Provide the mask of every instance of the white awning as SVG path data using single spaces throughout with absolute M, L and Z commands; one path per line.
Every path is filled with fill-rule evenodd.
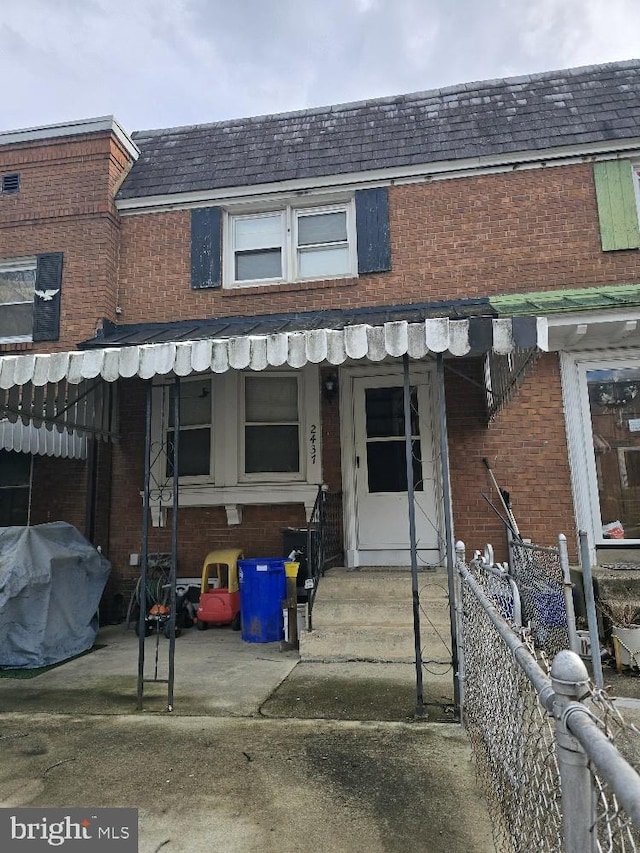
M 87 437 L 65 429 L 61 431 L 43 426 L 36 427 L 32 424 L 24 424 L 20 419 L 14 423 L 4 418 L 0 423 L 0 449 L 46 456 L 76 459 L 85 459 L 87 454 Z
M 349 360 L 381 361 L 387 357 L 400 357 L 406 354 L 419 360 L 433 353 L 446 353 L 459 357 L 491 351 L 504 355 L 519 347 L 548 349 L 546 318 L 526 318 L 526 329 L 521 318 L 492 318 L 480 317 L 463 320 L 429 319 L 419 323 L 389 322 L 378 326 L 356 325 L 338 329 L 315 329 L 260 336 L 245 335 L 235 337 L 160 343 L 48 354 L 5 356 L 0 358 L 0 390 L 29 383 L 40 386 L 65 380 L 72 385 L 100 377 L 107 382 L 137 376 L 144 379 L 172 373 L 182 377 L 197 372 L 223 373 L 232 370 L 259 370 L 283 366 L 302 368 L 306 363 L 340 365 Z

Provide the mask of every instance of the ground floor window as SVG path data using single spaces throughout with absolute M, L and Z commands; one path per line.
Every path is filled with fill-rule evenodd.
M 563 390 L 573 490 L 578 528 L 588 532 L 592 546 L 640 544 L 640 352 L 607 350 L 562 355 Z
M 32 459 L 31 454 L 17 453 L 12 451 L 0 450 L 0 527 L 17 526 L 28 525 L 29 517 L 31 465 Z
M 594 455 L 602 540 L 613 540 L 640 539 L 640 365 L 591 367 L 586 370 L 590 422 Z
M 265 479 L 272 475 L 297 478 L 301 471 L 299 428 L 302 415 L 299 404 L 299 376 L 289 375 L 244 376 L 244 392 L 241 398 L 243 406 L 243 451 L 241 455 L 241 474 L 244 479 Z
M 317 366 L 308 365 L 300 370 L 273 370 L 257 372 L 230 371 L 221 375 L 204 374 L 183 378 L 180 383 L 180 414 L 178 455 L 179 499 L 181 506 L 226 506 L 228 518 L 240 518 L 234 507 L 253 504 L 300 503 L 312 507 L 321 478 L 321 448 L 319 374 Z M 153 391 L 152 422 L 151 505 L 164 505 L 173 491 L 173 450 L 176 434 L 174 418 L 175 382 L 157 379 Z

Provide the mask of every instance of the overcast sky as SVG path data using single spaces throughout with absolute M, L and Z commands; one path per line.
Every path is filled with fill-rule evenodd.
M 0 131 L 113 113 L 128 131 L 200 123 L 435 88 L 453 84 L 640 57 L 640 0 L 0 0 L 0 77 L 3 81 Z

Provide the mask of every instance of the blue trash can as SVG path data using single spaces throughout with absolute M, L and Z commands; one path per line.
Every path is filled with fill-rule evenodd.
M 238 560 L 242 637 L 245 642 L 262 643 L 274 642 L 284 639 L 284 630 L 282 610 L 282 601 L 286 596 L 286 579 L 283 558 L 260 558 Z

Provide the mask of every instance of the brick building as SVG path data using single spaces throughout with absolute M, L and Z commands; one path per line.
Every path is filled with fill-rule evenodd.
M 476 545 L 504 541 L 501 523 L 481 494 L 488 489 L 483 457 L 493 461 L 525 536 L 546 545 L 562 530 L 574 548 L 577 528 L 587 529 L 593 548 L 640 544 L 640 239 L 637 214 L 640 95 L 640 62 L 634 61 L 476 84 L 314 110 L 127 135 L 112 118 L 0 134 L 0 448 L 0 524 L 68 520 L 80 528 L 113 561 L 113 589 L 128 590 L 137 573 L 130 556 L 141 552 L 146 436 L 149 443 L 149 550 L 170 550 L 174 435 L 178 416 L 178 560 L 180 575 L 195 575 L 211 547 L 238 546 L 249 556 L 282 554 L 282 528 L 306 525 L 321 483 L 340 496 L 345 565 L 408 565 L 409 558 L 403 402 L 404 362 L 408 364 L 418 555 L 426 564 L 444 561 L 448 536 Z M 444 521 L 450 479 L 453 530 Z

